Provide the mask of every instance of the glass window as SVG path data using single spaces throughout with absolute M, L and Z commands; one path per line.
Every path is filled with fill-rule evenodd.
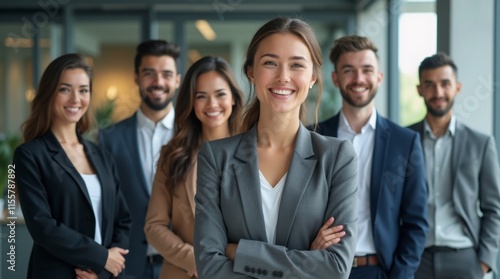
M 434 1 L 406 1 L 405 5 L 406 9 L 400 16 L 399 43 L 400 94 L 400 125 L 407 126 L 422 120 L 426 112 L 425 106 L 423 100 L 418 94 L 416 87 L 419 83 L 418 74 L 418 68 L 421 61 L 426 57 L 435 54 L 437 47 L 437 17 L 434 11 Z

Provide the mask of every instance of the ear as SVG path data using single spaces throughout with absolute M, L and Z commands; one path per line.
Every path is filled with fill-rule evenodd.
M 310 83 L 310 86 L 308 87 L 312 88 L 312 86 L 316 84 L 317 80 L 317 75 L 315 74 L 313 74 L 312 79 Z
M 253 85 L 254 81 L 253 67 L 249 66 L 248 68 L 247 66 L 246 74 L 248 78 Z
M 175 85 L 175 89 L 178 89 L 180 85 L 181 79 L 181 74 L 177 74 L 176 79 Z
M 421 85 L 420 84 L 416 86 L 418 94 L 420 95 L 418 96 L 424 97 L 422 91 Z
M 462 83 L 461 82 L 457 82 L 456 89 L 456 95 L 460 94 L 462 86 Z
M 137 73 L 135 73 L 134 76 L 134 80 L 137 86 L 138 84 L 139 86 L 139 77 Z
M 336 72 L 337 71 L 332 71 L 331 75 L 332 79 L 333 82 L 336 87 L 339 87 L 338 76 Z
M 378 75 L 377 81 L 378 79 L 378 85 L 380 86 L 382 82 L 384 74 L 383 72 L 379 72 Z

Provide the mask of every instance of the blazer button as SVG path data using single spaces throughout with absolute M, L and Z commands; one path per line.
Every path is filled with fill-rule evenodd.
M 262 275 L 267 276 L 268 275 L 268 271 L 264 269 L 262 272 Z
M 262 269 L 258 268 L 257 270 L 257 274 L 260 275 L 262 275 Z
M 244 269 L 245 272 L 250 272 L 250 267 L 249 266 L 245 266 Z
M 251 269 L 251 273 L 256 273 L 256 270 L 253 266 Z
M 273 277 L 278 277 L 278 272 L 277 271 L 273 271 L 272 274 Z
M 284 274 L 282 273 L 284 272 L 279 271 L 278 273 L 277 271 L 278 278 L 282 278 Z

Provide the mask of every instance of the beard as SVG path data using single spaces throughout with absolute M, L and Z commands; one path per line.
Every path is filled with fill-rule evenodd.
M 160 111 L 164 109 L 169 105 L 173 98 L 173 95 L 172 97 L 168 97 L 165 101 L 162 102 L 151 99 L 147 91 L 154 90 L 162 90 L 166 93 L 164 94 L 168 94 L 170 93 L 170 89 L 171 88 L 167 87 L 150 86 L 145 90 L 146 92 L 141 92 L 143 102 L 151 109 L 155 111 Z
M 346 102 L 353 107 L 360 108 L 362 108 L 368 105 L 373 100 L 376 95 L 377 91 L 378 88 L 373 88 L 369 91 L 367 100 L 360 100 L 353 98 L 346 92 L 344 90 L 342 86 L 339 86 L 340 92 L 343 99 Z
M 431 98 L 429 101 L 425 100 L 425 104 L 428 112 L 429 113 L 434 116 L 438 117 L 442 117 L 446 115 L 452 108 L 454 103 L 454 99 L 445 98 L 445 99 L 448 103 L 446 107 L 442 109 L 437 109 L 433 108 L 430 104 L 431 102 L 437 99 L 438 98 Z

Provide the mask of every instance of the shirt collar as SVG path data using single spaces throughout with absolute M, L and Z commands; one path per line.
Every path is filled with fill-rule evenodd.
M 375 108 L 374 108 L 372 113 L 366 124 L 362 127 L 361 132 L 362 133 L 366 132 L 366 131 L 370 126 L 374 131 L 376 128 L 376 123 L 377 113 Z M 351 127 L 345 115 L 341 109 L 340 114 L 340 120 L 339 127 L 347 129 L 350 133 L 356 134 L 356 133 Z
M 156 126 L 154 122 L 145 116 L 145 115 L 140 108 L 137 111 L 137 123 L 138 127 L 148 127 L 152 129 Z M 160 121 L 159 124 L 168 129 L 173 129 L 174 125 L 174 121 L 175 111 L 173 107 L 172 108 Z
M 455 134 L 456 126 L 456 117 L 453 115 L 452 115 L 449 123 L 447 129 L 447 135 L 448 133 L 452 136 L 456 135 Z M 424 124 L 424 128 L 427 134 L 433 136 L 431 137 L 435 137 L 435 136 L 431 129 L 429 124 L 428 123 L 427 119 L 425 119 Z

